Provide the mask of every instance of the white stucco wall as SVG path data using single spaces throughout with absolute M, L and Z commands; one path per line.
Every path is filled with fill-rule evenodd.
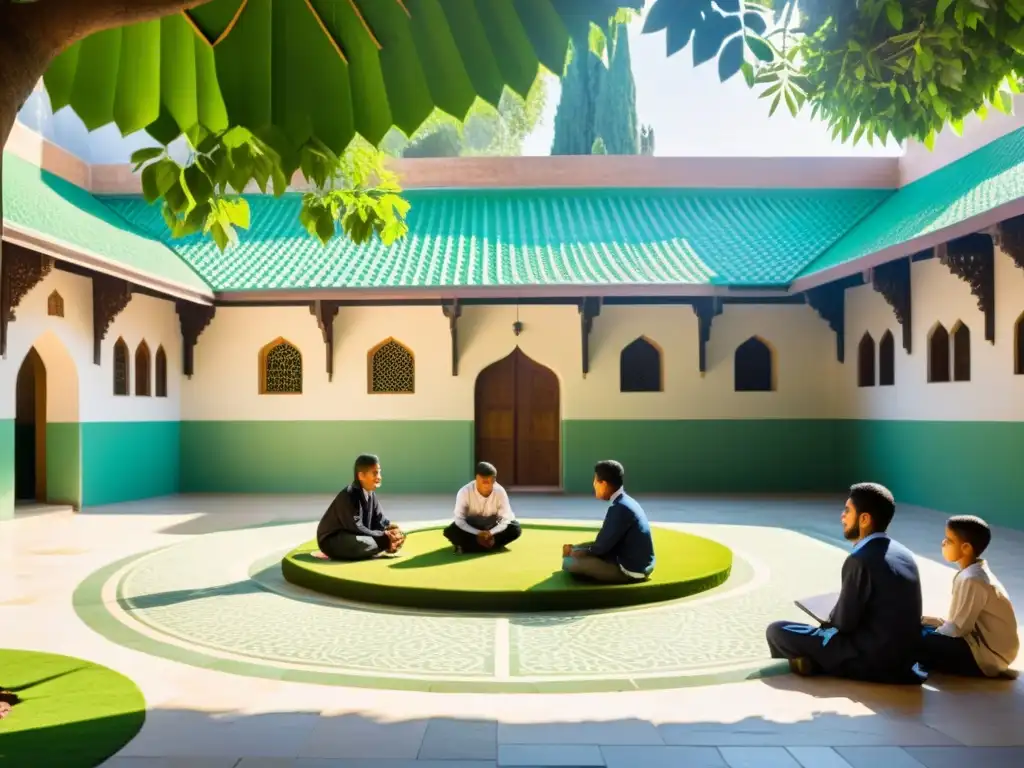
M 93 364 L 92 307 L 91 280 L 53 268 L 47 277 L 24 297 L 16 310 L 16 321 L 9 323 L 7 356 L 0 360 L 0 418 L 13 418 L 15 406 L 15 384 L 18 371 L 29 349 L 35 345 L 47 369 L 47 418 L 49 422 L 98 421 L 159 421 L 178 420 L 180 416 L 181 344 L 178 322 L 173 303 L 137 294 L 112 324 L 103 343 L 101 366 Z M 113 396 L 113 344 L 122 336 L 131 352 L 130 392 L 134 393 L 134 350 L 144 338 L 151 349 L 151 397 Z M 167 355 L 168 389 L 166 398 L 155 397 L 155 354 L 162 344 Z M 47 315 L 47 298 L 56 289 L 64 300 L 64 318 Z
M 465 307 L 459 324 L 460 376 L 451 377 L 449 327 L 439 307 L 341 308 L 335 323 L 335 381 L 326 380 L 324 341 L 307 307 L 249 308 L 218 308 L 216 317 L 200 338 L 195 354 L 195 376 L 183 383 L 182 418 L 188 420 L 473 419 L 475 378 L 482 369 L 510 353 L 518 344 L 526 354 L 555 371 L 561 383 L 562 415 L 564 419 L 637 419 L 808 418 L 829 416 L 829 399 L 821 378 L 835 365 L 834 335 L 809 306 L 729 306 L 715 319 L 708 349 L 708 372 L 702 379 L 698 370 L 697 320 L 690 307 L 606 306 L 595 320 L 591 340 L 591 371 L 585 380 L 581 372 L 580 318 L 574 306 L 521 306 L 517 314 L 524 327 L 518 339 L 511 330 L 518 311 L 512 306 Z M 416 363 L 416 393 L 409 395 L 367 394 L 367 351 L 391 336 L 413 350 Z M 303 354 L 304 390 L 302 395 L 259 395 L 259 349 L 280 336 L 297 346 Z M 619 353 L 624 346 L 642 334 L 662 347 L 665 393 L 619 393 Z M 776 393 L 734 393 L 733 388 L 733 353 L 737 345 L 756 333 L 776 348 Z
M 984 317 L 968 284 L 953 276 L 936 258 L 912 264 L 912 354 L 908 356 L 902 346 L 902 330 L 886 300 L 869 284 L 848 290 L 846 310 L 847 364 L 835 387 L 839 414 L 847 418 L 958 421 L 1024 421 L 1024 376 L 1014 375 L 1014 325 L 1024 310 L 1024 272 L 997 249 L 995 284 L 996 333 L 994 345 L 984 339 Z M 941 321 L 949 332 L 958 320 L 969 326 L 971 343 L 971 382 L 928 383 L 928 337 L 934 324 Z M 857 387 L 857 346 L 865 331 L 870 332 L 877 345 L 886 329 L 892 331 L 896 343 L 895 386 Z

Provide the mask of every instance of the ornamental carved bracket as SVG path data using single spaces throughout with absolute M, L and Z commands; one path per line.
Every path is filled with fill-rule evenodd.
M 840 281 L 812 288 L 805 293 L 806 301 L 829 326 L 836 335 L 836 358 L 839 363 L 844 363 L 845 353 L 845 294 L 847 286 L 845 282 Z
M 458 376 L 459 358 L 458 331 L 458 323 L 463 308 L 457 299 L 442 305 L 442 312 L 449 322 L 451 342 L 451 356 L 452 376 Z
M 326 352 L 326 370 L 329 381 L 333 381 L 334 341 L 334 322 L 339 310 L 339 302 L 315 300 L 310 306 L 310 310 L 316 319 L 324 340 Z
M 589 340 L 593 325 L 593 319 L 600 315 L 601 305 L 600 297 L 588 297 L 581 300 L 579 304 L 579 311 L 581 322 L 582 371 L 584 379 L 589 372 L 590 362 L 590 351 Z
M 896 319 L 902 328 L 903 348 L 910 355 L 912 344 L 911 307 L 912 303 L 911 280 L 911 259 L 905 258 L 883 264 L 872 269 L 872 285 L 884 298 L 893 310 Z
M 693 310 L 698 319 L 699 365 L 699 371 L 702 376 L 707 368 L 706 347 L 710 339 L 713 318 L 723 313 L 723 307 L 721 301 L 714 297 L 700 297 L 693 300 L 692 305 Z
M 212 305 L 202 305 L 180 300 L 176 302 L 176 310 L 179 317 L 181 331 L 183 342 L 183 374 L 189 378 L 193 376 L 194 369 L 194 349 L 200 335 L 213 319 L 216 308 Z
M 103 274 L 93 274 L 92 279 L 94 355 L 94 364 L 101 365 L 101 349 L 102 343 L 113 321 L 128 305 L 132 296 L 132 287 L 130 283 L 122 279 Z
M 0 355 L 6 356 L 7 346 L 8 324 L 15 320 L 15 310 L 28 292 L 42 281 L 52 270 L 54 263 L 52 258 L 14 244 L 4 243 L 0 266 Z
M 977 298 L 979 310 L 983 313 L 985 320 L 985 339 L 994 345 L 995 337 L 995 246 L 991 235 L 978 233 L 959 238 L 946 244 L 944 254 L 940 255 L 940 261 L 947 266 L 951 273 L 970 285 L 971 293 Z
M 1001 223 L 998 228 L 999 234 L 999 245 L 1001 249 L 1019 268 L 1024 269 L 1024 216 L 1017 216 Z

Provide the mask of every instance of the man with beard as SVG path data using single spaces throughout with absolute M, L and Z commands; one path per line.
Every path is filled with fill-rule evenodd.
M 841 592 L 828 620 L 818 627 L 782 621 L 770 624 L 765 635 L 773 658 L 787 658 L 794 673 L 804 675 L 821 674 L 876 682 L 919 684 L 926 678 L 916 665 L 920 641 L 922 595 L 918 569 L 912 553 L 885 533 L 895 514 L 894 498 L 887 488 L 874 483 L 861 483 L 851 487 L 841 518 L 844 537 L 855 546 L 843 565 Z

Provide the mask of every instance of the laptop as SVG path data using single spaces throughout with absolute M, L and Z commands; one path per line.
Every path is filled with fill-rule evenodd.
M 820 623 L 826 623 L 838 601 L 839 593 L 827 593 L 802 599 L 795 601 L 796 606 Z

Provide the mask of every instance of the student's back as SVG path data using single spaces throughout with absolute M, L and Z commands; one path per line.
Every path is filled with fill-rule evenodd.
M 844 573 L 848 567 L 857 570 L 855 578 L 860 580 L 866 595 L 861 619 L 846 637 L 858 653 L 857 665 L 863 667 L 868 677 L 886 677 L 890 674 L 901 675 L 913 667 L 919 641 L 922 610 L 922 597 L 919 571 L 913 554 L 904 546 L 886 535 L 866 542 L 850 554 Z

